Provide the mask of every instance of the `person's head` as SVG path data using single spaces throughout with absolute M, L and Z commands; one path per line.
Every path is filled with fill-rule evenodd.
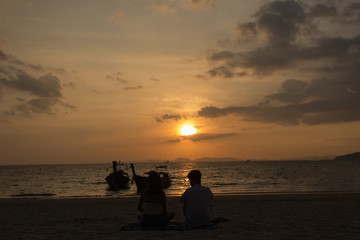
M 190 181 L 191 186 L 195 185 L 196 184 L 201 184 L 201 172 L 198 170 L 193 170 L 189 172 L 188 177 Z
M 152 170 L 149 174 L 148 182 L 148 186 L 147 191 L 149 194 L 161 194 L 163 191 L 163 186 L 162 181 L 160 176 L 157 172 L 153 171 Z

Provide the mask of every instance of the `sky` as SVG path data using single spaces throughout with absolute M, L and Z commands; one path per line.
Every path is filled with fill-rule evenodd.
M 273 160 L 342 155 L 360 151 L 360 1 L 306 0 L 302 1 L 234 0 L 167 0 L 159 1 L 137 0 L 125 1 L 105 0 L 52 1 L 44 0 L 0 0 L 0 164 L 37 164 L 102 163 L 118 160 L 126 162 L 134 161 L 212 158 L 232 157 L 244 160 L 249 159 Z M 180 129 L 185 124 L 193 126 L 198 133 L 189 136 L 182 135 Z

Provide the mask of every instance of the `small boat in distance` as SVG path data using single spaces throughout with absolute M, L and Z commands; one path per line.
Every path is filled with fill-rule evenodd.
M 129 185 L 130 179 L 128 175 L 125 171 L 120 168 L 121 164 L 120 162 L 118 163 L 115 161 L 112 162 L 113 166 L 113 172 L 108 175 L 105 179 L 109 186 L 109 190 L 113 190 L 128 189 L 131 187 Z M 119 169 L 117 169 L 117 167 L 119 164 Z
M 132 180 L 136 182 L 135 183 L 137 187 L 137 191 L 140 192 L 146 188 L 147 187 L 148 177 L 146 176 L 141 176 L 137 175 L 135 171 L 134 164 L 132 163 L 131 162 L 130 166 L 132 170 L 133 176 Z M 163 186 L 164 188 L 168 188 L 171 184 L 171 180 L 168 173 L 164 171 L 159 171 L 159 169 L 163 169 L 166 170 L 167 168 L 167 166 L 163 165 L 165 166 L 158 166 L 156 167 L 157 171 L 159 174 L 163 183 Z M 147 172 L 144 174 L 148 174 L 151 172 Z

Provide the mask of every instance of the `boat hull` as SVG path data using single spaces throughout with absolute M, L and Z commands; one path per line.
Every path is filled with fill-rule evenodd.
M 109 189 L 112 190 L 129 189 L 130 187 L 130 178 L 127 176 L 119 172 L 115 172 L 117 173 L 112 173 L 108 175 L 105 179 L 109 186 Z

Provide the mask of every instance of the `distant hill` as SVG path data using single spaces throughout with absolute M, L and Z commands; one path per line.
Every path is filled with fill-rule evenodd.
M 192 160 L 188 158 L 177 158 L 171 161 L 172 162 L 176 162 L 180 163 L 187 162 L 191 162 Z
M 172 162 L 182 163 L 185 162 L 222 162 L 239 161 L 243 161 L 243 160 L 236 158 L 231 157 L 215 158 L 208 157 L 205 157 L 201 158 L 194 159 L 184 158 L 177 158 L 171 161 Z
M 227 162 L 236 161 L 242 161 L 239 159 L 231 157 L 215 158 L 207 157 L 203 157 L 205 158 L 200 158 L 193 160 L 196 162 L 224 162 L 229 161 Z
M 360 163 L 360 152 L 356 152 L 354 153 L 348 154 L 335 157 L 334 160 L 337 161 L 359 161 Z
M 325 155 L 323 156 L 309 156 L 297 157 L 282 159 L 280 160 L 299 160 L 301 161 L 306 160 L 315 161 L 328 160 L 332 160 L 337 156 L 335 155 Z

